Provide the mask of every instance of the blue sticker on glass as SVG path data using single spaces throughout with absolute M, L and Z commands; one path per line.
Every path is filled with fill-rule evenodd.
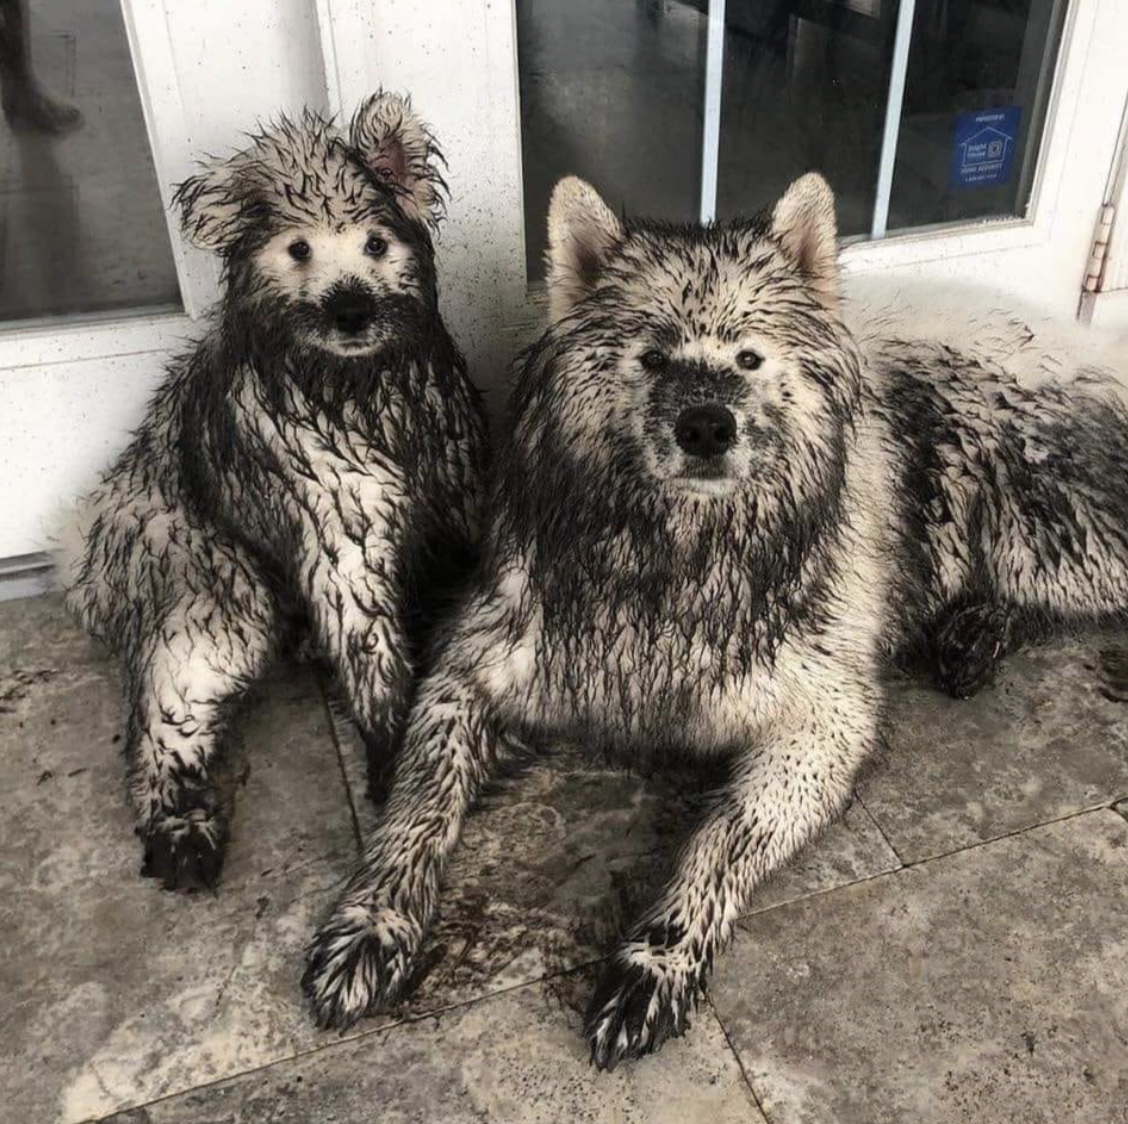
M 961 114 L 955 124 L 950 181 L 952 188 L 972 188 L 1006 183 L 1012 175 L 1022 109 L 1021 105 Z

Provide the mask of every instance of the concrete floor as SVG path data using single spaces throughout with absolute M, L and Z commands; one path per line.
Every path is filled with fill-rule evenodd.
M 688 776 L 641 781 L 561 750 L 495 792 L 471 821 L 447 890 L 421 990 L 399 1018 L 373 1018 L 343 1036 L 314 1030 L 297 990 L 303 944 L 343 878 L 371 812 L 363 797 L 361 759 L 346 724 L 335 721 L 309 671 L 281 669 L 238 725 L 230 773 L 236 811 L 227 871 L 218 895 L 173 896 L 138 878 L 139 850 L 122 796 L 121 715 L 113 664 L 68 621 L 55 598 L 0 604 L 0 934 L 0 1121 L 11 1124 L 112 1120 L 118 1124 L 335 1124 L 486 1121 L 706 1124 L 1123 1124 L 1128 1121 L 1128 828 L 1116 802 L 1128 795 L 1128 697 L 1122 636 L 1061 643 L 1012 658 L 994 687 L 970 703 L 949 702 L 921 683 L 896 683 L 892 746 L 866 778 L 846 819 L 755 901 L 688 1035 L 651 1058 L 604 1076 L 590 1069 L 577 1028 L 596 965 L 619 926 L 652 891 L 700 787 Z

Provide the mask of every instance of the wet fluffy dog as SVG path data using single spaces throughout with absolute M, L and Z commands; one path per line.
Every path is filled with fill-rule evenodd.
M 430 227 L 438 217 L 441 184 L 432 137 L 400 98 L 381 93 L 362 106 L 347 132 L 313 114 L 269 128 L 231 158 L 211 161 L 177 192 L 185 232 L 196 244 L 221 253 L 227 287 L 215 324 L 195 352 L 173 365 L 136 438 L 81 507 L 64 547 L 61 570 L 73 610 L 124 657 L 129 718 L 126 750 L 148 873 L 172 889 L 216 882 L 226 833 L 212 773 L 231 706 L 260 675 L 291 621 L 301 617 L 336 670 L 370 750 L 370 779 L 378 774 L 404 713 L 412 675 L 408 622 L 420 573 L 434 561 L 464 556 L 475 540 L 485 431 L 480 402 L 438 313 Z
M 500 467 L 486 567 L 415 702 L 389 804 L 345 893 L 312 945 L 305 984 L 322 1021 L 343 1025 L 403 994 L 435 910 L 441 876 L 468 808 L 506 753 L 506 741 L 566 733 L 638 758 L 664 749 L 728 761 L 728 781 L 681 850 L 664 891 L 624 937 L 590 1003 L 586 1029 L 594 1060 L 603 1068 L 652 1050 L 682 1030 L 714 960 L 756 887 L 844 809 L 860 766 L 879 740 L 883 661 L 916 640 L 994 654 L 1009 638 L 1011 620 L 1096 616 L 1128 606 L 1128 416 L 1114 386 L 1096 368 L 1062 367 L 1070 385 L 1046 380 L 1053 361 L 1025 326 L 1007 317 L 956 324 L 976 350 L 967 355 L 897 325 L 898 307 L 859 310 L 853 332 L 840 310 L 832 194 L 820 178 L 808 175 L 764 217 L 702 228 L 619 222 L 589 186 L 566 179 L 554 193 L 550 217 L 551 328 L 529 354 L 514 402 L 514 432 Z

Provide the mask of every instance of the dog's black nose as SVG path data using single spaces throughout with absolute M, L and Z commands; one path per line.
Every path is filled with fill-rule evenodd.
M 736 418 L 726 407 L 715 404 L 687 408 L 679 416 L 675 424 L 675 435 L 678 446 L 688 455 L 695 457 L 711 457 L 726 453 L 736 441 Z
M 374 309 L 372 300 L 366 296 L 354 293 L 345 293 L 332 298 L 327 302 L 326 311 L 336 329 L 345 335 L 355 335 L 367 328 L 374 318 Z

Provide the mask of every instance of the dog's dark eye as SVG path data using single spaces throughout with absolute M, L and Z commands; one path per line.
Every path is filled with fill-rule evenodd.
M 308 260 L 311 254 L 311 248 L 307 241 L 299 239 L 289 245 L 288 252 L 292 258 L 296 261 L 302 262 Z
M 384 239 L 376 235 L 371 235 L 366 242 L 365 250 L 368 255 L 379 258 L 384 256 L 388 249 L 388 244 Z
M 643 353 L 640 358 L 641 365 L 648 371 L 658 371 L 664 368 L 667 363 L 667 356 L 662 352 L 656 349 L 652 349 Z
M 746 349 L 739 352 L 736 357 L 737 365 L 743 369 L 748 370 L 755 370 L 762 366 L 764 358 L 754 351 L 749 349 Z

